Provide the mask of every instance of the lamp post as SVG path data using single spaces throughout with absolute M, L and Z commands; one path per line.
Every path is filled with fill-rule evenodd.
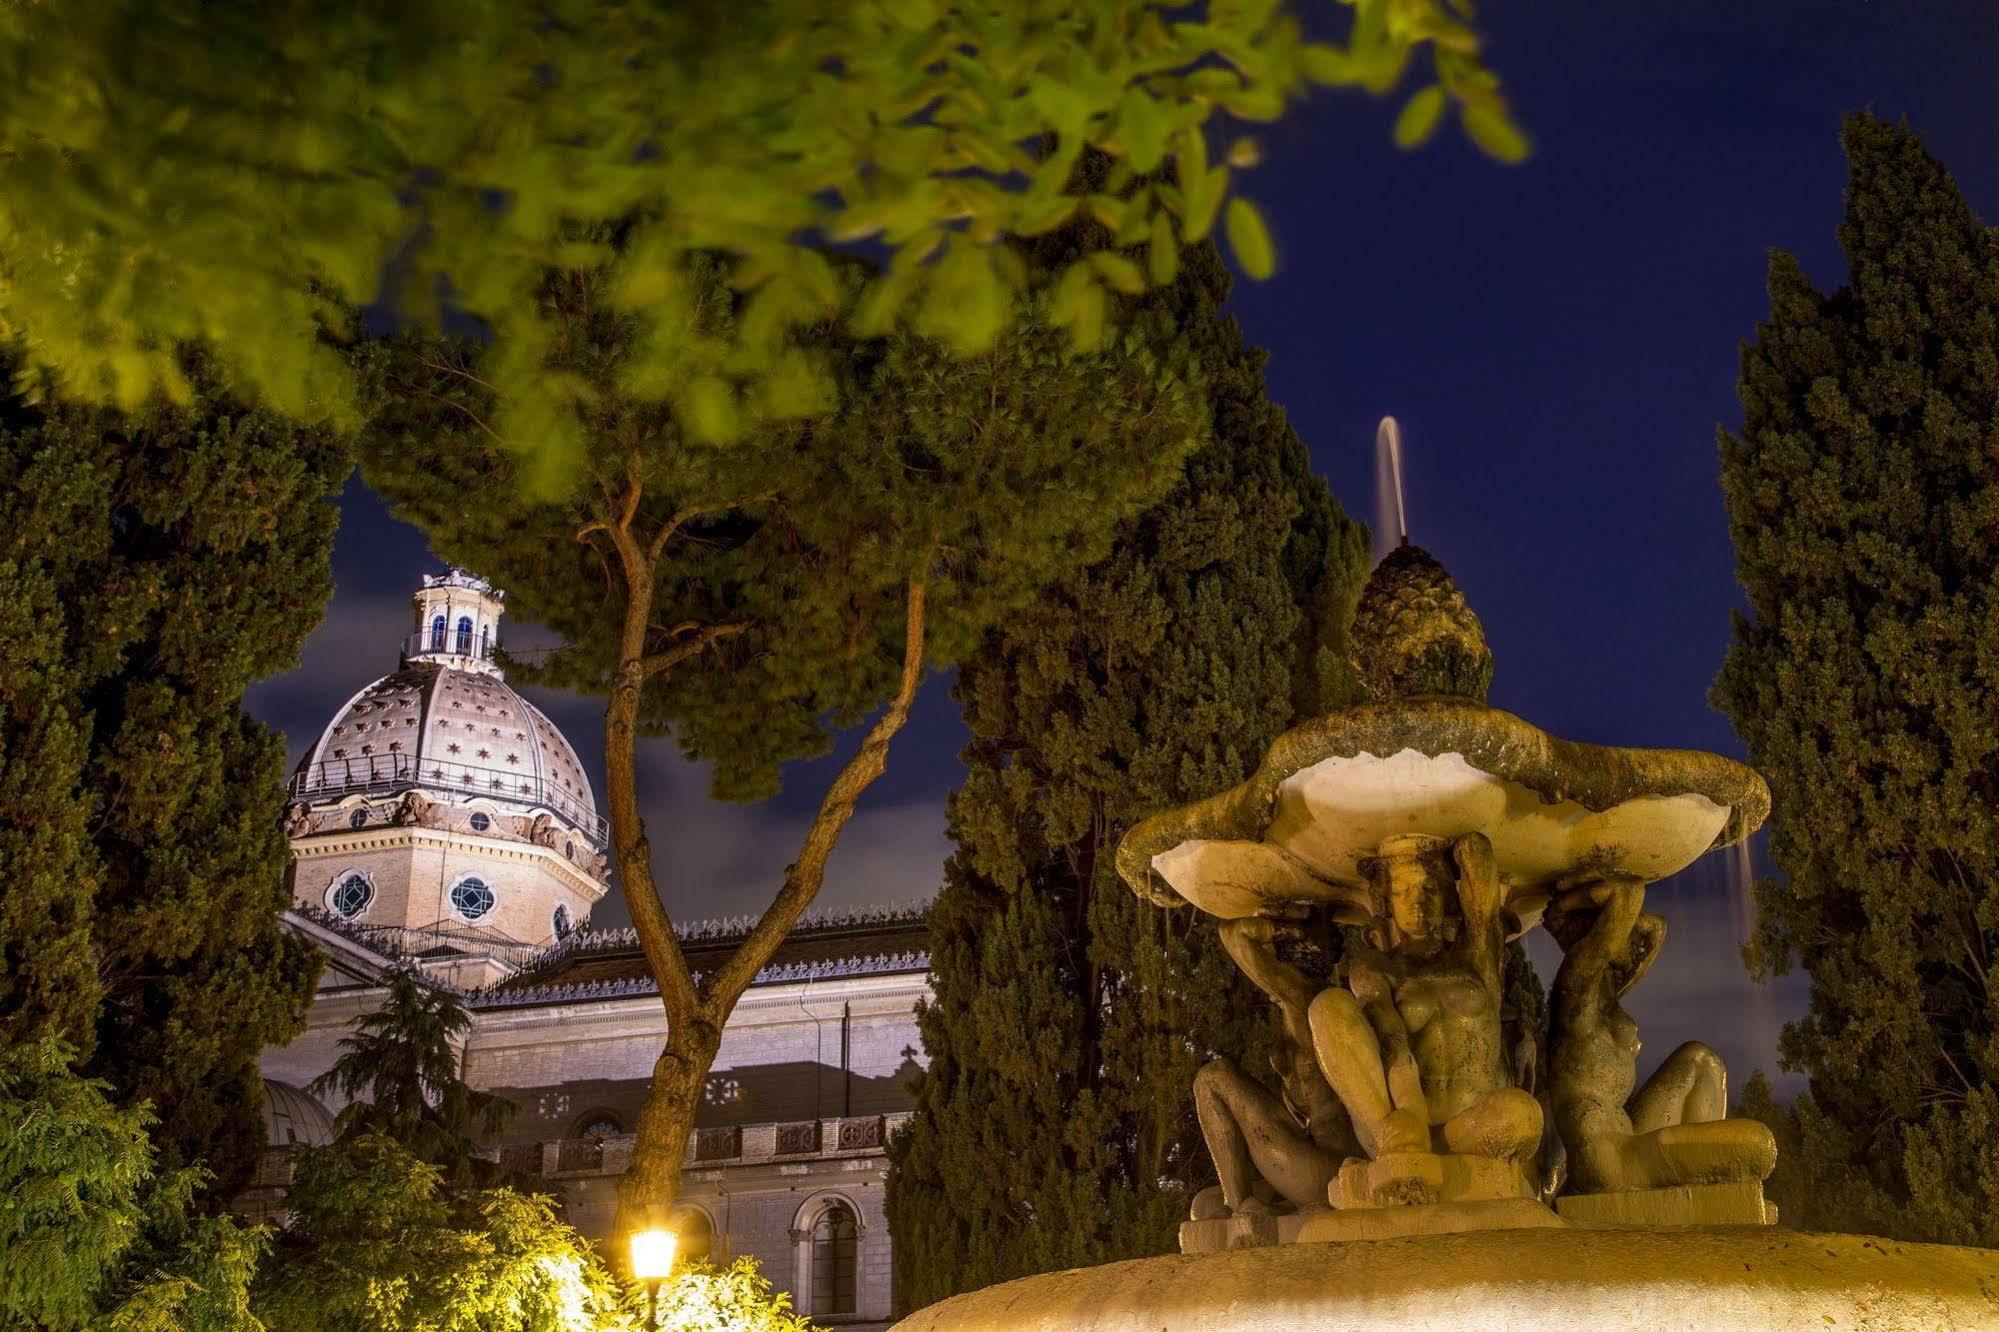
M 649 1217 L 647 1223 L 630 1235 L 630 1251 L 631 1267 L 634 1278 L 645 1283 L 648 1291 L 646 1326 L 650 1329 L 657 1325 L 657 1296 L 661 1284 L 671 1272 L 677 1244 L 677 1235 L 654 1217 Z

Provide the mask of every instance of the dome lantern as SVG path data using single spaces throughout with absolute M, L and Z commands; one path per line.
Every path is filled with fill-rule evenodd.
M 413 599 L 416 631 L 402 642 L 402 659 L 405 666 L 422 660 L 450 668 L 500 676 L 494 657 L 505 594 L 467 571 L 454 567 L 442 575 L 425 575 Z

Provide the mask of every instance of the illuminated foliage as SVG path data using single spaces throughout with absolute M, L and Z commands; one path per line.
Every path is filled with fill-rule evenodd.
M 660 1325 L 681 1332 L 812 1332 L 816 1324 L 792 1311 L 790 1296 L 773 1288 L 753 1259 L 744 1256 L 722 1269 L 698 1262 L 680 1270 L 661 1290 L 657 1306 Z
M 635 1332 L 641 1325 L 632 1292 L 618 1288 L 590 1243 L 560 1219 L 551 1199 L 504 1190 L 458 1191 L 445 1188 L 440 1171 L 380 1135 L 366 1135 L 332 1147 L 296 1150 L 294 1183 L 286 1200 L 289 1217 L 253 1287 L 253 1308 L 268 1327 L 289 1332 Z
M 44 410 L 0 400 L 0 858 L 11 878 L 0 898 L 0 1033 L 18 1042 L 54 1035 L 83 1052 L 85 1072 L 110 1081 L 122 1106 L 150 1101 L 166 1168 L 206 1161 L 225 1193 L 263 1145 L 259 1052 L 299 1030 L 320 960 L 314 948 L 280 934 L 289 848 L 277 824 L 285 762 L 280 738 L 242 712 L 240 698 L 249 683 L 293 664 L 325 601 L 334 513 L 330 500 L 349 464 L 329 439 L 227 403 L 195 362 L 187 364 L 197 399 L 186 409 L 157 404 L 135 417 L 59 404 Z
M 1218 1050 L 1261 1070 L 1272 1013 L 1192 912 L 1166 913 L 1141 901 L 1115 877 L 1112 856 L 1124 829 L 1141 816 L 1239 782 L 1285 725 L 1347 700 L 1345 629 L 1366 563 L 1365 537 L 1310 470 L 1306 450 L 1263 388 L 1262 357 L 1219 312 L 1229 282 L 1212 245 L 1189 248 L 1179 280 L 1138 303 L 1190 349 L 1212 431 L 1163 500 L 1122 524 L 1107 556 L 1072 573 L 995 631 L 961 665 L 956 691 L 971 733 L 964 784 L 949 804 L 955 850 L 931 913 L 933 1001 L 920 1012 L 929 1069 L 919 1078 L 916 1116 L 892 1143 L 888 1196 L 899 1308 L 1036 1272 L 1168 1252 L 1193 1192 L 1213 1179 L 1190 1101 L 1194 1071 Z
M 1784 1064 L 1811 1078 L 1793 1113 L 1781 1114 L 1755 1089 L 1785 1148 L 1770 1190 L 1795 1222 L 1921 1239 L 1999 1246 L 1999 747 L 1999 316 L 1999 241 L 1912 132 L 1860 114 L 1845 127 L 1850 179 L 1840 240 L 1849 265 L 1846 285 L 1821 296 L 1788 254 L 1771 260 L 1771 316 L 1742 354 L 1743 429 L 1721 434 L 1722 475 L 1748 607 L 1714 692 L 1774 790 L 1773 851 L 1783 876 L 1757 885 L 1760 921 L 1750 960 L 1765 974 L 1800 963 L 1811 977 L 1811 1011 L 1782 1038 Z
M 115 1107 L 105 1083 L 80 1077 L 70 1069 L 70 1051 L 57 1042 L 44 1040 L 0 1048 L 0 1265 L 0 1328 L 68 1332 L 261 1332 L 249 1311 L 248 1286 L 265 1237 L 226 1218 L 199 1216 L 191 1206 L 200 1175 L 195 1170 L 156 1171 L 146 1109 Z
M 355 397 L 341 356 L 320 339 L 387 282 L 394 305 L 434 325 L 444 297 L 495 335 L 487 378 L 506 387 L 491 419 L 499 434 L 556 467 L 589 441 L 589 385 L 560 369 L 561 328 L 543 322 L 536 298 L 547 265 L 615 266 L 609 292 L 637 334 L 619 392 L 669 405 L 693 435 L 712 441 L 817 407 L 829 373 L 788 336 L 840 311 L 866 336 L 906 318 L 914 330 L 961 351 L 991 347 L 1027 275 L 1000 238 L 1045 233 L 1083 212 L 1101 219 L 1139 257 L 1108 251 L 1081 256 L 1054 281 L 1052 316 L 1087 346 L 1099 335 L 1108 296 L 1170 279 L 1180 247 L 1207 236 L 1219 216 L 1246 272 L 1265 274 L 1274 261 L 1266 228 L 1233 179 L 1257 154 L 1247 139 L 1219 148 L 1222 121 L 1270 122 L 1311 84 L 1384 92 L 1417 82 L 1395 137 L 1420 143 L 1454 105 L 1470 138 L 1501 160 L 1526 152 L 1458 0 L 1308 0 L 1348 19 L 1339 41 L 1307 41 L 1303 5 L 1272 0 L 1003 0 L 999 3 L 673 0 L 291 0 L 283 5 L 205 0 L 70 0 L 0 7 L 0 332 L 66 395 L 139 407 L 156 387 L 187 397 L 174 345 L 207 342 L 237 388 L 300 420 L 350 419 Z M 727 331 L 704 326 L 700 255 L 726 252 L 744 313 Z M 866 241 L 892 258 L 854 300 L 817 246 Z M 1104 190 L 1069 194 L 1070 168 L 1087 147 L 1116 161 Z M 614 254 L 592 228 L 631 216 L 645 220 Z

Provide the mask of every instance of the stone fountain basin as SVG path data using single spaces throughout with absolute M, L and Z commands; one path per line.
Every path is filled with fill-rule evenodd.
M 896 1324 L 894 1332 L 1406 1332 L 1712 1332 L 1716 1329 L 1873 1329 L 1877 1332 L 1935 1332 L 1999 1327 L 1999 1252 L 1758 1226 L 1734 1228 L 1501 1230 L 1340 1244 L 1303 1243 L 1142 1259 L 1029 1277 L 946 1299 Z
M 1752 770 L 1719 756 L 1693 751 L 1601 747 L 1559 740 L 1508 713 L 1463 699 L 1431 698 L 1356 707 L 1308 722 L 1279 737 L 1255 774 L 1242 784 L 1207 800 L 1154 816 L 1132 830 L 1119 849 L 1119 870 L 1136 891 L 1166 906 L 1189 903 L 1219 918 L 1249 917 L 1286 902 L 1333 902 L 1357 915 L 1364 910 L 1365 861 L 1390 834 L 1421 833 L 1451 838 L 1475 831 L 1488 835 L 1515 914 L 1529 918 L 1545 900 L 1550 884 L 1584 872 L 1629 874 L 1650 882 L 1674 874 L 1708 851 L 1748 836 L 1768 813 L 1768 789 Z

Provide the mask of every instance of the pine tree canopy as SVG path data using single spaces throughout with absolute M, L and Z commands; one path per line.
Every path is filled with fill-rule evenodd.
M 1190 348 L 1212 431 L 1162 500 L 1122 523 L 1106 556 L 1076 570 L 992 632 L 961 665 L 956 689 L 971 735 L 965 780 L 948 807 L 954 851 L 931 915 L 933 1000 L 919 1012 L 929 1069 L 919 1077 L 915 1119 L 890 1145 L 889 1218 L 896 1241 L 896 1304 L 905 1309 L 1019 1275 L 1170 1251 L 1193 1192 L 1214 1178 L 1191 1107 L 1192 1076 L 1218 1050 L 1237 1056 L 1252 1074 L 1266 1073 L 1273 1011 L 1224 954 L 1209 923 L 1144 904 L 1116 879 L 1112 858 L 1122 831 L 1141 816 L 1239 782 L 1291 721 L 1348 699 L 1344 632 L 1366 565 L 1365 532 L 1339 510 L 1281 411 L 1265 397 L 1261 355 L 1219 311 L 1229 283 L 1213 246 L 1189 247 L 1179 279 L 1135 303 Z
M 410 968 L 398 968 L 388 974 L 381 1006 L 360 1018 L 340 1044 L 343 1053 L 310 1087 L 316 1093 L 334 1092 L 347 1102 L 336 1124 L 343 1139 L 376 1132 L 395 1141 L 419 1159 L 442 1168 L 451 1183 L 464 1183 L 474 1178 L 477 1138 L 491 1138 L 518 1109 L 503 1097 L 471 1088 L 460 1076 L 459 1051 L 471 1024 L 470 1014 L 456 993 L 427 984 Z
M 652 648 L 666 655 L 701 627 L 735 630 L 674 670 L 647 676 L 642 719 L 654 734 L 672 734 L 689 755 L 714 761 L 718 795 L 754 799 L 774 791 L 782 761 L 825 751 L 833 733 L 874 709 L 894 685 L 903 629 L 903 588 L 912 577 L 928 582 L 927 656 L 934 665 L 956 661 L 997 617 L 1013 611 L 1066 569 L 1101 555 L 1116 522 L 1163 491 L 1203 431 L 1201 399 L 1163 325 L 1133 323 L 1092 353 L 1076 353 L 1044 319 L 1028 315 L 987 351 L 965 356 L 931 340 L 902 335 L 858 344 L 830 331 L 817 339 L 848 389 L 827 417 L 760 427 L 754 447 L 702 444 L 665 407 L 619 392 L 618 373 L 632 355 L 631 322 L 605 305 L 601 274 L 571 270 L 548 278 L 548 303 L 561 314 L 563 372 L 590 386 L 592 479 L 556 500 L 523 500 L 520 459 L 483 429 L 491 379 L 480 349 L 409 341 L 378 349 L 370 378 L 381 396 L 364 463 L 369 480 L 449 558 L 504 585 L 525 614 L 557 632 L 568 645 L 526 672 L 543 683 L 608 694 L 618 659 L 623 585 L 606 545 L 588 539 L 634 494 L 642 528 L 668 542 L 656 597 Z
M 1088 211 L 1146 260 L 1106 251 L 1079 258 L 1058 281 L 1052 315 L 1088 344 L 1100 328 L 1107 294 L 1170 278 L 1180 249 L 1221 225 L 1245 272 L 1262 275 L 1274 264 L 1265 224 L 1232 182 L 1257 156 L 1248 139 L 1210 151 L 1211 121 L 1272 121 L 1312 83 L 1385 92 L 1419 82 L 1395 130 L 1405 146 L 1425 140 L 1453 106 L 1474 143 L 1504 161 L 1527 151 L 1458 0 L 1343 0 L 1352 21 L 1340 42 L 1308 42 L 1293 4 L 1003 0 L 995 4 L 554 0 L 299 0 L 283 5 L 205 0 L 72 0 L 0 7 L 0 343 L 15 343 L 63 395 L 139 408 L 156 388 L 189 400 L 174 348 L 199 341 L 218 355 L 232 389 L 304 422 L 351 417 L 357 395 L 329 334 L 345 335 L 344 310 L 381 300 L 434 328 L 445 299 L 493 334 L 486 377 L 504 387 L 489 419 L 499 434 L 553 466 L 572 461 L 590 435 L 582 386 L 548 365 L 560 333 L 543 325 L 535 294 L 548 264 L 617 265 L 608 294 L 638 327 L 624 390 L 669 405 L 693 433 L 714 442 L 813 399 L 826 375 L 789 344 L 789 331 L 843 311 L 866 336 L 906 316 L 914 330 L 960 349 L 990 348 L 1026 276 L 1000 238 L 1036 234 Z M 699 256 L 726 251 L 750 313 L 729 330 L 701 329 Z M 863 240 L 893 259 L 854 302 L 818 247 Z M 1081 198 L 1064 188 L 1085 147 L 1118 161 L 1110 188 Z M 591 229 L 643 216 L 632 243 L 612 255 Z
M 224 1178 L 253 1166 L 263 1141 L 258 1053 L 299 1029 L 319 965 L 314 950 L 279 933 L 289 849 L 276 821 L 283 800 L 284 756 L 280 739 L 243 713 L 240 698 L 249 683 L 292 665 L 326 601 L 335 494 L 348 463 L 329 439 L 229 405 L 190 361 L 191 406 L 157 405 L 131 419 L 108 410 L 0 402 L 0 858 L 12 875 L 0 902 L 0 1031 L 10 1042 L 57 1036 L 85 1053 L 85 1072 L 108 1079 L 123 1105 L 150 1101 L 165 1168 L 203 1159 Z
M 1757 885 L 1760 920 L 1751 960 L 1765 974 L 1801 964 L 1811 977 L 1811 1012 L 1784 1034 L 1783 1061 L 1811 1079 L 1788 1124 L 1772 1195 L 1806 1224 L 1965 1244 L 1999 1245 L 1999 752 L 1999 235 L 1975 216 L 1949 175 L 1909 130 L 1858 114 L 1844 130 L 1851 175 L 1840 239 L 1849 266 L 1846 284 L 1822 296 L 1788 254 L 1772 257 L 1769 318 L 1742 352 L 1742 429 L 1721 434 L 1722 475 L 1748 607 L 1714 691 L 1774 791 L 1773 852 L 1783 876 Z

